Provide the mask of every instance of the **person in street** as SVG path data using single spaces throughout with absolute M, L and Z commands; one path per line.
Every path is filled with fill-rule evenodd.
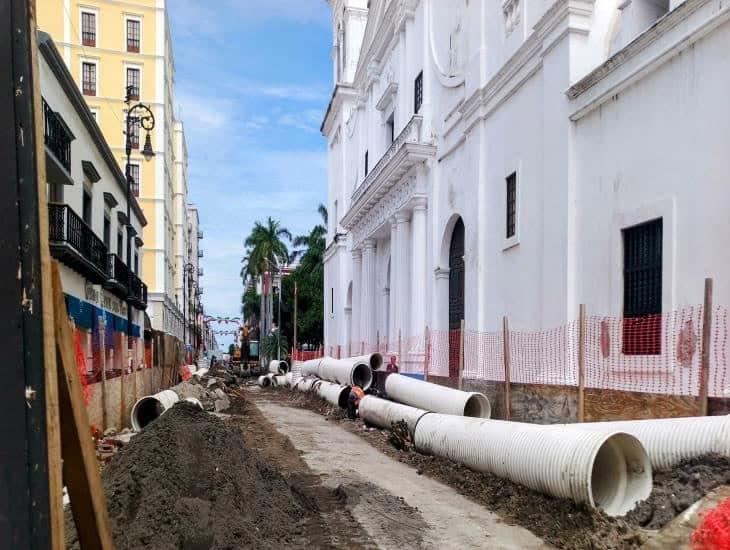
M 361 400 L 365 395 L 364 391 L 358 386 L 354 385 L 351 388 L 350 393 L 348 398 L 347 415 L 350 420 L 355 420 L 357 416 L 359 404 Z
M 395 355 L 391 355 L 390 358 L 389 362 L 386 368 L 386 372 L 391 373 L 398 373 L 399 371 L 397 364 L 397 358 Z

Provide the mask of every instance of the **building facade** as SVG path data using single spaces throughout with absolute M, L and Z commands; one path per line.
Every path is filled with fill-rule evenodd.
M 715 278 L 715 304 L 730 302 L 730 252 L 722 244 L 730 238 L 730 190 L 723 182 L 730 174 L 730 134 L 725 126 L 709 122 L 728 109 L 723 98 L 730 85 L 730 11 L 717 0 L 507 0 L 499 3 L 485 0 L 332 0 L 334 91 L 321 129 L 328 142 L 328 188 L 330 221 L 325 259 L 325 341 L 352 353 L 360 346 L 394 349 L 397 340 L 423 336 L 425 330 L 499 331 L 505 315 L 518 330 L 542 331 L 575 320 L 581 303 L 596 315 L 627 317 L 659 314 L 702 302 L 704 277 Z M 416 363 L 424 359 L 416 352 L 402 360 Z
M 58 260 L 68 312 L 74 322 L 78 347 L 85 355 L 88 380 L 98 381 L 104 371 L 110 376 L 142 367 L 145 361 L 144 344 L 145 310 L 147 306 L 147 286 L 142 282 L 143 264 L 140 260 L 143 243 L 141 236 L 147 222 L 135 197 L 131 198 L 127 209 L 125 179 L 109 146 L 51 38 L 46 33 L 39 33 L 40 85 L 43 103 L 49 213 L 49 241 L 52 255 Z
M 155 117 L 155 128 L 150 135 L 155 157 L 148 162 L 143 159 L 139 149 L 144 143 L 144 131 L 134 127 L 131 137 L 133 146 L 131 172 L 137 197 L 148 221 L 142 236 L 145 281 L 149 288 L 149 314 L 153 328 L 173 335 L 181 340 L 183 336 L 183 318 L 179 298 L 176 294 L 183 276 L 178 270 L 176 251 L 187 246 L 176 242 L 186 235 L 177 222 L 185 216 L 186 199 L 175 201 L 178 189 L 187 189 L 187 184 L 176 180 L 178 162 L 187 163 L 186 157 L 180 160 L 176 157 L 176 150 L 185 152 L 181 126 L 174 121 L 174 66 L 166 3 L 162 0 L 128 0 L 124 2 L 113 0 L 39 0 L 38 7 L 38 27 L 52 36 L 63 58 L 120 165 L 125 167 L 125 100 L 128 94 L 131 103 L 143 102 L 151 108 Z

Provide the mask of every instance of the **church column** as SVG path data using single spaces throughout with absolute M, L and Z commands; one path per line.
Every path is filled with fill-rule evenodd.
M 395 258 L 397 267 L 395 271 L 397 279 L 396 314 L 396 337 L 400 328 L 402 338 L 404 339 L 410 336 L 409 324 L 410 296 L 411 281 L 410 280 L 410 217 L 411 215 L 409 211 L 400 211 L 395 214 L 396 220 L 396 228 L 398 249 Z
M 375 255 L 376 247 L 376 243 L 374 239 L 368 239 L 363 243 L 362 280 L 362 312 L 361 339 L 365 342 L 367 346 L 373 345 L 375 341 L 375 322 L 376 276 L 375 272 L 376 266 L 376 259 Z
M 411 320 L 409 336 L 416 336 L 424 332 L 425 322 L 425 292 L 427 287 L 426 282 L 426 220 L 427 198 L 418 196 L 413 203 L 411 248 L 412 258 L 411 315 Z
M 389 287 L 389 312 L 388 335 L 388 352 L 395 350 L 394 344 L 397 339 L 396 303 L 398 299 L 397 282 L 398 264 L 397 255 L 398 251 L 397 230 L 397 225 L 394 217 L 389 220 L 390 230 L 390 264 Z
M 347 344 L 359 342 L 360 338 L 361 294 L 362 257 L 362 252 L 359 248 L 351 251 L 352 257 L 352 281 L 353 285 L 352 298 L 352 308 L 351 312 L 352 320 L 350 340 Z M 354 347 L 349 352 L 353 354 L 357 353 L 358 347 Z

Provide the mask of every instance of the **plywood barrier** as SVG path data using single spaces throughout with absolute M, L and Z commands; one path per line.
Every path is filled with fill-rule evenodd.
M 694 416 L 699 415 L 699 402 L 698 397 L 662 395 L 601 389 L 585 389 L 585 417 L 586 421 L 624 420 L 654 418 Z

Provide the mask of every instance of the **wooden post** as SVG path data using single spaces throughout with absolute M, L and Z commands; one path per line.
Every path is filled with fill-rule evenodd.
M 505 420 L 511 420 L 511 363 L 510 348 L 509 325 L 507 316 L 503 316 L 503 348 L 504 376 L 505 380 L 504 384 L 505 398 L 504 396 L 505 408 Z
M 70 326 L 64 301 L 58 265 L 54 262 L 52 270 L 54 297 L 55 329 L 59 396 L 60 400 L 60 419 L 63 462 L 63 474 L 73 505 L 72 511 L 81 548 L 90 549 L 113 549 L 107 509 L 95 452 L 90 435 L 90 427 L 81 389 L 81 384 L 76 366 L 72 332 Z
M 460 332 L 459 336 L 460 340 L 459 345 L 459 354 L 458 377 L 458 388 L 462 390 L 463 384 L 463 379 L 464 357 L 464 338 L 465 322 L 463 318 L 460 323 Z
M 380 352 L 380 333 L 378 329 L 376 332 L 376 351 L 379 352 Z
M 363 341 L 361 341 L 361 348 L 360 355 L 364 355 L 365 351 L 365 342 Z
M 585 397 L 584 393 L 585 387 L 585 363 L 586 341 L 586 308 L 585 304 L 580 304 L 579 311 L 579 331 L 578 354 L 578 422 L 585 422 Z
M 294 304 L 293 327 L 293 347 L 295 351 L 297 348 L 297 323 L 298 301 L 298 290 L 297 283 L 295 280 L 294 285 Z
M 702 340 L 701 370 L 700 375 L 700 390 L 699 394 L 700 400 L 700 416 L 707 416 L 708 412 L 708 393 L 711 345 L 712 316 L 713 302 L 713 278 L 706 278 L 704 289 L 703 317 Z
M 429 327 L 427 326 L 425 327 L 424 342 L 424 381 L 428 381 L 428 371 L 430 356 L 430 348 L 429 350 L 430 342 L 430 334 Z
M 399 366 L 403 363 L 402 352 L 402 336 L 401 329 L 399 329 L 398 332 L 398 362 Z

